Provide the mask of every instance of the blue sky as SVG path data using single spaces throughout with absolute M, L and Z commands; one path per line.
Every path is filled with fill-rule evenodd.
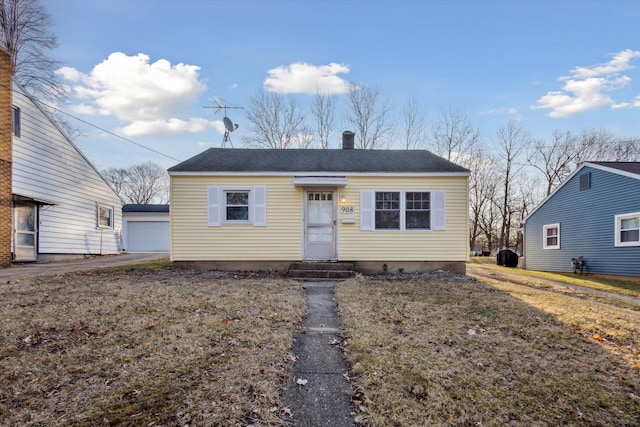
M 70 118 L 84 133 L 75 142 L 98 167 L 122 167 L 151 160 L 167 168 L 223 141 L 222 113 L 210 108 L 214 96 L 234 106 L 247 106 L 252 95 L 261 88 L 295 94 L 302 106 L 307 106 L 316 87 L 334 92 L 344 104 L 344 88 L 351 84 L 377 87 L 394 108 L 396 116 L 409 98 L 414 97 L 425 109 L 429 120 L 436 121 L 443 107 L 460 106 L 480 133 L 487 150 L 498 128 L 514 118 L 536 139 L 549 139 L 554 129 L 578 132 L 589 129 L 605 129 L 622 137 L 640 137 L 640 1 L 367 1 L 41 0 L 52 19 L 59 46 L 51 55 L 63 63 L 59 73 L 72 93 L 68 103 L 61 108 L 74 116 L 173 158 L 165 157 Z M 247 124 L 242 110 L 229 110 L 227 115 L 240 126 L 231 136 L 234 147 L 240 147 Z M 339 147 L 342 114 L 338 111 L 334 149 Z

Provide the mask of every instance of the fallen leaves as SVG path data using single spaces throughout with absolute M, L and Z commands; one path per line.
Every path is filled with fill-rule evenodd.
M 638 358 L 640 313 L 582 298 L 578 302 L 545 291 L 501 282 L 499 287 L 478 282 L 424 280 L 397 282 L 378 282 L 368 279 L 342 282 L 337 288 L 336 297 L 341 314 L 344 334 L 348 341 L 345 354 L 351 363 L 352 386 L 364 392 L 362 396 L 353 396 L 355 407 L 366 406 L 367 414 L 360 413 L 357 422 L 368 422 L 373 425 L 498 425 L 497 418 L 515 425 L 575 424 L 580 417 L 595 425 L 638 424 L 637 400 L 627 394 L 640 388 L 640 378 L 630 368 L 640 369 Z
M 187 422 L 199 425 L 245 425 L 249 422 L 262 425 L 278 425 L 288 409 L 279 410 L 279 398 L 288 376 L 292 335 L 304 313 L 303 293 L 297 283 L 279 279 L 240 279 L 228 284 L 228 277 L 216 272 L 198 272 L 187 270 L 131 270 L 82 273 L 25 280 L 17 287 L 0 285 L 0 318 L 0 417 L 3 425 L 97 425 L 105 423 L 115 425 L 181 425 Z

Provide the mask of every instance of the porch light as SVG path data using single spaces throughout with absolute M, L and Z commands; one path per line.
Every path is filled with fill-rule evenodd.
M 341 194 L 340 199 L 342 204 L 346 204 L 347 200 L 347 195 L 345 194 Z

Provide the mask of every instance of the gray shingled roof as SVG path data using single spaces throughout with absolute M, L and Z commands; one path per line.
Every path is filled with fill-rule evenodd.
M 421 173 L 432 172 L 467 173 L 468 170 L 426 150 L 375 150 L 341 149 L 247 149 L 211 148 L 169 169 L 169 173 L 174 172 L 346 172 L 417 172 Z
M 593 164 L 620 170 L 622 171 L 640 175 L 640 162 L 587 162 Z
M 169 204 L 124 204 L 122 210 L 123 212 L 134 213 L 169 213 Z

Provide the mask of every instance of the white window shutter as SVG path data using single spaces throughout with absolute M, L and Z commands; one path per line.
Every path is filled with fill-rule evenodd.
M 432 191 L 431 194 L 432 230 L 446 230 L 446 198 L 445 191 Z
M 262 186 L 260 187 L 254 187 L 252 192 L 253 194 L 253 222 L 252 220 L 254 226 L 267 226 L 266 207 L 266 187 Z
M 361 191 L 360 208 L 360 230 L 374 230 L 375 226 L 375 191 Z
M 220 226 L 222 221 L 222 209 L 223 195 L 220 187 L 209 186 L 207 190 L 208 190 L 208 226 Z

